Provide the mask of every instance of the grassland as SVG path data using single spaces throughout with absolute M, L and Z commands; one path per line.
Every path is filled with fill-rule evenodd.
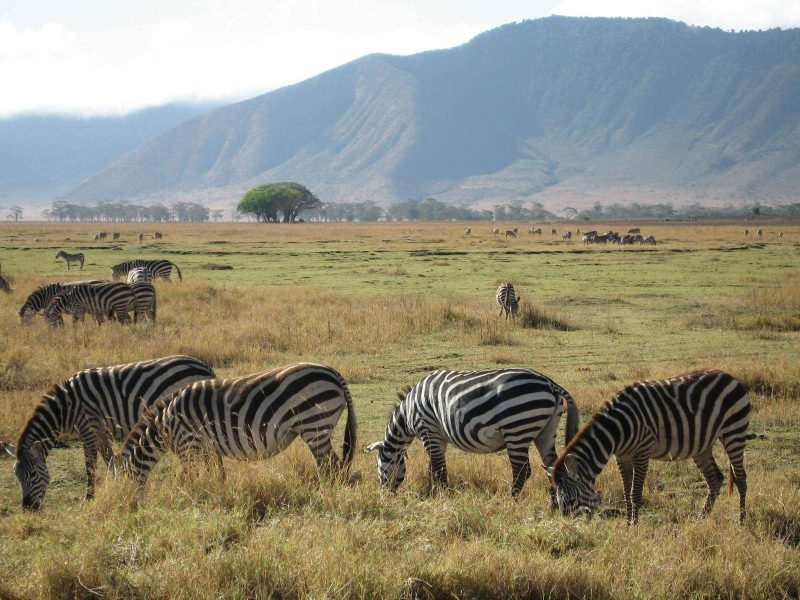
M 229 463 L 227 484 L 208 478 L 175 484 L 176 461 L 158 466 L 142 505 L 131 508 L 131 489 L 102 473 L 98 498 L 85 504 L 82 451 L 75 445 L 50 455 L 51 486 L 40 514 L 23 513 L 10 459 L 0 459 L 0 598 L 424 597 L 640 598 L 653 597 L 797 598 L 800 593 L 800 282 L 800 224 L 770 222 L 761 240 L 744 239 L 742 224 L 653 224 L 642 227 L 661 242 L 654 248 L 586 247 L 547 235 L 506 241 L 490 234 L 490 224 L 472 224 L 472 237 L 463 237 L 464 224 L 237 225 L 165 226 L 165 239 L 137 244 L 136 234 L 147 226 L 120 226 L 122 242 L 90 242 L 98 226 L 0 225 L 0 261 L 15 290 L 0 301 L 0 440 L 13 441 L 46 387 L 82 368 L 185 352 L 210 362 L 221 376 L 245 373 L 299 360 L 318 361 L 338 368 L 352 384 L 362 443 L 378 439 L 396 391 L 434 369 L 528 366 L 546 373 L 574 393 L 585 419 L 618 389 L 634 379 L 669 375 L 704 366 L 727 368 L 751 388 L 754 411 L 752 430 L 768 437 L 748 444 L 749 516 L 743 528 L 735 524 L 737 498 L 721 497 L 709 519 L 697 518 L 706 490 L 692 464 L 653 464 L 647 483 L 642 524 L 626 529 L 620 478 L 613 465 L 600 477 L 601 515 L 591 521 L 566 519 L 549 512 L 544 474 L 536 469 L 519 502 L 509 500 L 510 472 L 506 457 L 449 454 L 452 491 L 430 494 L 422 446 L 411 446 L 409 479 L 395 498 L 378 491 L 373 457 L 359 454 L 354 468 L 363 475 L 357 483 L 319 483 L 308 450 L 298 444 L 274 460 L 251 464 Z M 108 277 L 111 265 L 133 257 L 167 257 L 181 266 L 184 283 L 159 284 L 159 322 L 126 328 L 88 323 L 50 332 L 42 321 L 23 327 L 15 313 L 35 284 L 79 276 L 52 258 L 61 249 L 87 253 L 83 277 Z M 498 319 L 493 297 L 497 283 L 512 280 L 523 298 L 523 315 L 515 324 Z

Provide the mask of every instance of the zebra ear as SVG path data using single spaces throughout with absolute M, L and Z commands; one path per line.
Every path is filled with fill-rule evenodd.
M 374 442 L 366 446 L 365 447 L 365 452 L 368 453 L 373 451 L 383 446 L 383 442 L 382 440 L 380 441 Z
M 12 444 L 3 443 L 3 447 L 6 452 L 12 457 L 16 457 L 15 448 Z

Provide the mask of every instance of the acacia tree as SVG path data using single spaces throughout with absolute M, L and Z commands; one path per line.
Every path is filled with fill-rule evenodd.
M 257 186 L 245 193 L 237 207 L 237 211 L 244 214 L 253 214 L 259 222 L 279 222 L 281 215 L 283 222 L 294 222 L 302 211 L 318 209 L 322 206 L 322 202 L 309 190 L 301 184 L 293 182 L 279 182 Z

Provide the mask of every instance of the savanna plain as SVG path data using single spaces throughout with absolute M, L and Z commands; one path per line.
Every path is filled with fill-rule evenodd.
M 374 456 L 358 452 L 349 482 L 320 480 L 308 449 L 298 441 L 275 459 L 251 463 L 226 462 L 227 480 L 210 475 L 181 480 L 176 459 L 159 462 L 137 507 L 131 485 L 100 467 L 98 496 L 86 503 L 82 450 L 74 439 L 48 457 L 52 481 L 40 512 L 23 511 L 10 457 L 0 458 L 0 598 L 515 598 L 798 598 L 800 584 L 800 223 L 766 221 L 757 223 L 559 223 L 544 226 L 543 236 L 527 236 L 528 223 L 499 224 L 501 230 L 520 227 L 517 240 L 491 235 L 492 223 L 231 225 L 0 224 L 0 262 L 14 292 L 0 295 L 0 440 L 13 443 L 46 388 L 82 369 L 175 354 L 190 354 L 208 362 L 220 376 L 241 375 L 300 360 L 336 367 L 349 382 L 359 423 L 359 447 L 380 438 L 397 391 L 437 368 L 470 369 L 517 366 L 539 369 L 571 392 L 580 407 L 582 423 L 626 384 L 710 366 L 728 370 L 749 388 L 754 411 L 750 432 L 765 436 L 747 443 L 748 519 L 737 524 L 738 496 L 721 495 L 709 518 L 698 517 L 707 490 L 692 462 L 651 463 L 640 525 L 626 527 L 621 479 L 612 460 L 598 481 L 602 507 L 594 519 L 566 518 L 550 511 L 546 477 L 533 451 L 534 473 L 517 502 L 511 500 L 508 458 L 448 452 L 450 490 L 430 490 L 425 452 L 418 441 L 410 449 L 408 478 L 395 497 L 379 490 Z M 158 322 L 125 326 L 85 322 L 50 331 L 41 317 L 24 326 L 16 314 L 28 293 L 43 282 L 109 277 L 112 264 L 136 258 L 168 258 L 181 267 L 183 282 L 158 282 Z M 637 225 L 659 241 L 656 247 L 585 246 L 560 240 L 563 229 L 623 230 Z M 512 281 L 522 298 L 517 320 L 499 318 L 493 293 L 500 282 Z M 53 259 L 61 249 L 87 254 L 83 272 Z M 99 230 L 121 232 L 121 241 L 92 242 Z M 727 461 L 719 447 L 716 458 L 727 475 Z M 148 239 L 155 228 L 165 233 L 163 240 Z

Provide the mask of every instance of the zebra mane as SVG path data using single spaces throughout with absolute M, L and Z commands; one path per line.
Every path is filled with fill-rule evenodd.
M 39 422 L 38 418 L 40 413 L 49 403 L 54 401 L 58 402 L 61 398 L 69 395 L 69 391 L 66 384 L 69 380 L 53 384 L 42 397 L 40 401 L 35 407 L 32 414 L 21 431 L 17 441 L 17 448 L 21 448 L 25 439 L 28 435 L 33 426 Z M 50 423 L 50 419 L 45 419 L 45 423 Z M 55 442 L 54 438 L 52 441 Z
M 405 385 L 401 390 L 397 392 L 397 398 L 394 402 L 390 411 L 389 415 L 390 419 L 395 414 L 406 398 L 408 394 L 411 390 L 413 386 L 409 385 Z

